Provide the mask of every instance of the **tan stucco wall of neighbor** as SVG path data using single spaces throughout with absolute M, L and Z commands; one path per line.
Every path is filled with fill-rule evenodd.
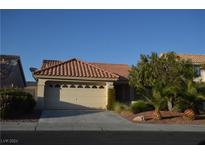
M 200 81 L 205 82 L 205 70 L 203 69 L 201 69 L 200 74 L 201 74 L 200 77 L 195 78 L 194 81 L 199 82 Z
M 84 84 L 82 88 L 64 88 L 61 84 L 61 87 L 57 88 L 52 88 L 47 85 L 47 81 L 55 81 L 55 83 L 62 82 L 62 80 L 60 80 L 38 79 L 37 86 L 37 108 L 44 109 L 44 108 L 63 109 L 74 108 L 77 106 L 82 106 L 90 108 L 106 109 L 107 104 L 108 100 L 108 89 L 113 88 L 113 82 L 103 82 L 104 84 L 104 88 L 102 89 L 99 88 L 99 85 L 97 85 L 97 88 L 90 88 L 86 89 Z M 69 81 L 70 84 L 72 82 L 68 80 L 64 80 L 64 82 Z M 88 82 L 92 84 L 91 80 Z M 80 83 L 83 81 L 77 81 Z M 94 84 L 97 81 L 93 81 Z M 98 82 L 102 84 L 102 81 Z M 76 85 L 76 80 L 75 83 Z
M 36 101 L 37 99 L 36 93 L 37 91 L 37 86 L 28 86 L 24 88 L 24 91 L 30 93 Z
M 201 77 L 203 82 L 205 82 L 205 70 L 202 69 L 201 72 Z

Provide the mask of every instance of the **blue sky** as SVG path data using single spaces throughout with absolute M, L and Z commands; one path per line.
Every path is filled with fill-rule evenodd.
M 23 64 L 24 72 L 27 80 L 33 80 L 32 76 L 29 70 L 30 67 L 40 67 L 41 63 L 43 59 L 57 59 L 66 60 L 70 58 L 76 57 L 85 61 L 115 63 L 136 64 L 140 54 L 148 54 L 152 52 L 175 51 L 179 53 L 184 53 L 205 54 L 205 10 L 1 10 L 1 54 L 10 54 L 19 55 Z

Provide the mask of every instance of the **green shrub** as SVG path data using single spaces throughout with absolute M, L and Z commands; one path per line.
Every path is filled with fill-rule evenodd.
M 129 107 L 125 104 L 119 102 L 115 102 L 113 106 L 114 106 L 113 109 L 115 112 L 120 113 L 123 111 L 125 111 L 129 110 Z
M 178 98 L 175 102 L 172 110 L 176 112 L 183 112 L 187 109 L 191 107 L 190 106 L 189 103 L 185 102 L 187 101 L 181 98 Z
M 200 103 L 195 103 L 192 105 L 190 105 L 190 102 L 182 98 L 180 98 L 176 99 L 176 100 L 173 107 L 172 111 L 179 112 L 183 112 L 187 109 L 192 108 L 195 112 L 198 107 L 199 107 Z
M 200 102 L 196 103 L 194 103 L 191 107 L 189 103 L 185 102 L 181 101 L 183 102 L 178 102 L 174 104 L 174 106 L 172 110 L 176 112 L 183 112 L 187 109 L 192 108 L 195 113 L 198 114 L 202 111 L 203 113 L 204 110 L 203 105 L 204 104 Z
M 172 110 L 176 112 L 184 112 L 187 108 L 188 110 L 188 105 L 185 103 L 178 103 L 176 104 L 175 104 Z
M 137 100 L 139 101 L 135 101 L 135 102 L 131 104 L 131 110 L 134 114 L 146 111 L 153 110 L 154 108 L 152 105 L 148 104 L 147 104 L 143 101 L 141 100 Z
M 14 89 L 3 89 L 1 90 L 0 91 L 0 106 L 1 118 L 14 117 L 24 114 L 32 112 L 36 104 L 36 103 L 31 94 L 24 92 L 20 90 Z
M 107 109 L 110 110 L 114 110 L 115 98 L 115 89 L 108 89 L 108 100 Z

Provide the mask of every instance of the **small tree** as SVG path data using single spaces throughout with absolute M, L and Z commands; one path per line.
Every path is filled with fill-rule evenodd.
M 137 64 L 132 66 L 132 68 L 129 74 L 129 78 L 130 84 L 136 87 L 137 88 L 139 88 L 143 87 L 150 88 L 157 85 L 161 85 L 163 87 L 167 86 L 180 85 L 183 79 L 190 79 L 192 80 L 194 76 L 194 72 L 193 67 L 190 61 L 180 60 L 174 52 L 170 52 L 170 53 L 163 54 L 160 58 L 157 54 L 158 53 L 153 53 L 149 56 L 141 55 L 140 60 Z
M 170 52 L 170 53 L 163 54 L 162 56 L 158 56 L 157 53 L 152 53 L 151 56 L 147 55 L 141 55 L 139 63 L 133 66 L 129 74 L 129 83 L 137 89 L 137 93 L 141 95 L 145 94 L 145 90 L 150 92 L 151 96 L 156 97 L 156 91 L 158 91 L 157 98 L 158 97 L 160 93 L 160 97 L 165 99 L 165 97 L 168 104 L 168 101 L 171 105 L 172 106 L 178 94 L 178 91 L 180 91 L 184 80 L 192 80 L 194 77 L 194 70 L 192 65 L 190 61 L 185 60 L 181 60 L 174 52 Z M 156 105 L 156 99 L 149 99 L 155 102 Z M 161 101 L 157 102 L 160 103 Z

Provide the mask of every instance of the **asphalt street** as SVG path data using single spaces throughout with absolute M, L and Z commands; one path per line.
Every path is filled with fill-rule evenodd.
M 201 132 L 179 132 L 147 131 L 3 131 L 1 135 L 1 144 L 5 144 L 32 145 L 42 145 L 40 144 L 47 145 L 55 145 L 53 144 L 62 145 L 119 145 L 190 145 L 205 144 L 205 133 Z

